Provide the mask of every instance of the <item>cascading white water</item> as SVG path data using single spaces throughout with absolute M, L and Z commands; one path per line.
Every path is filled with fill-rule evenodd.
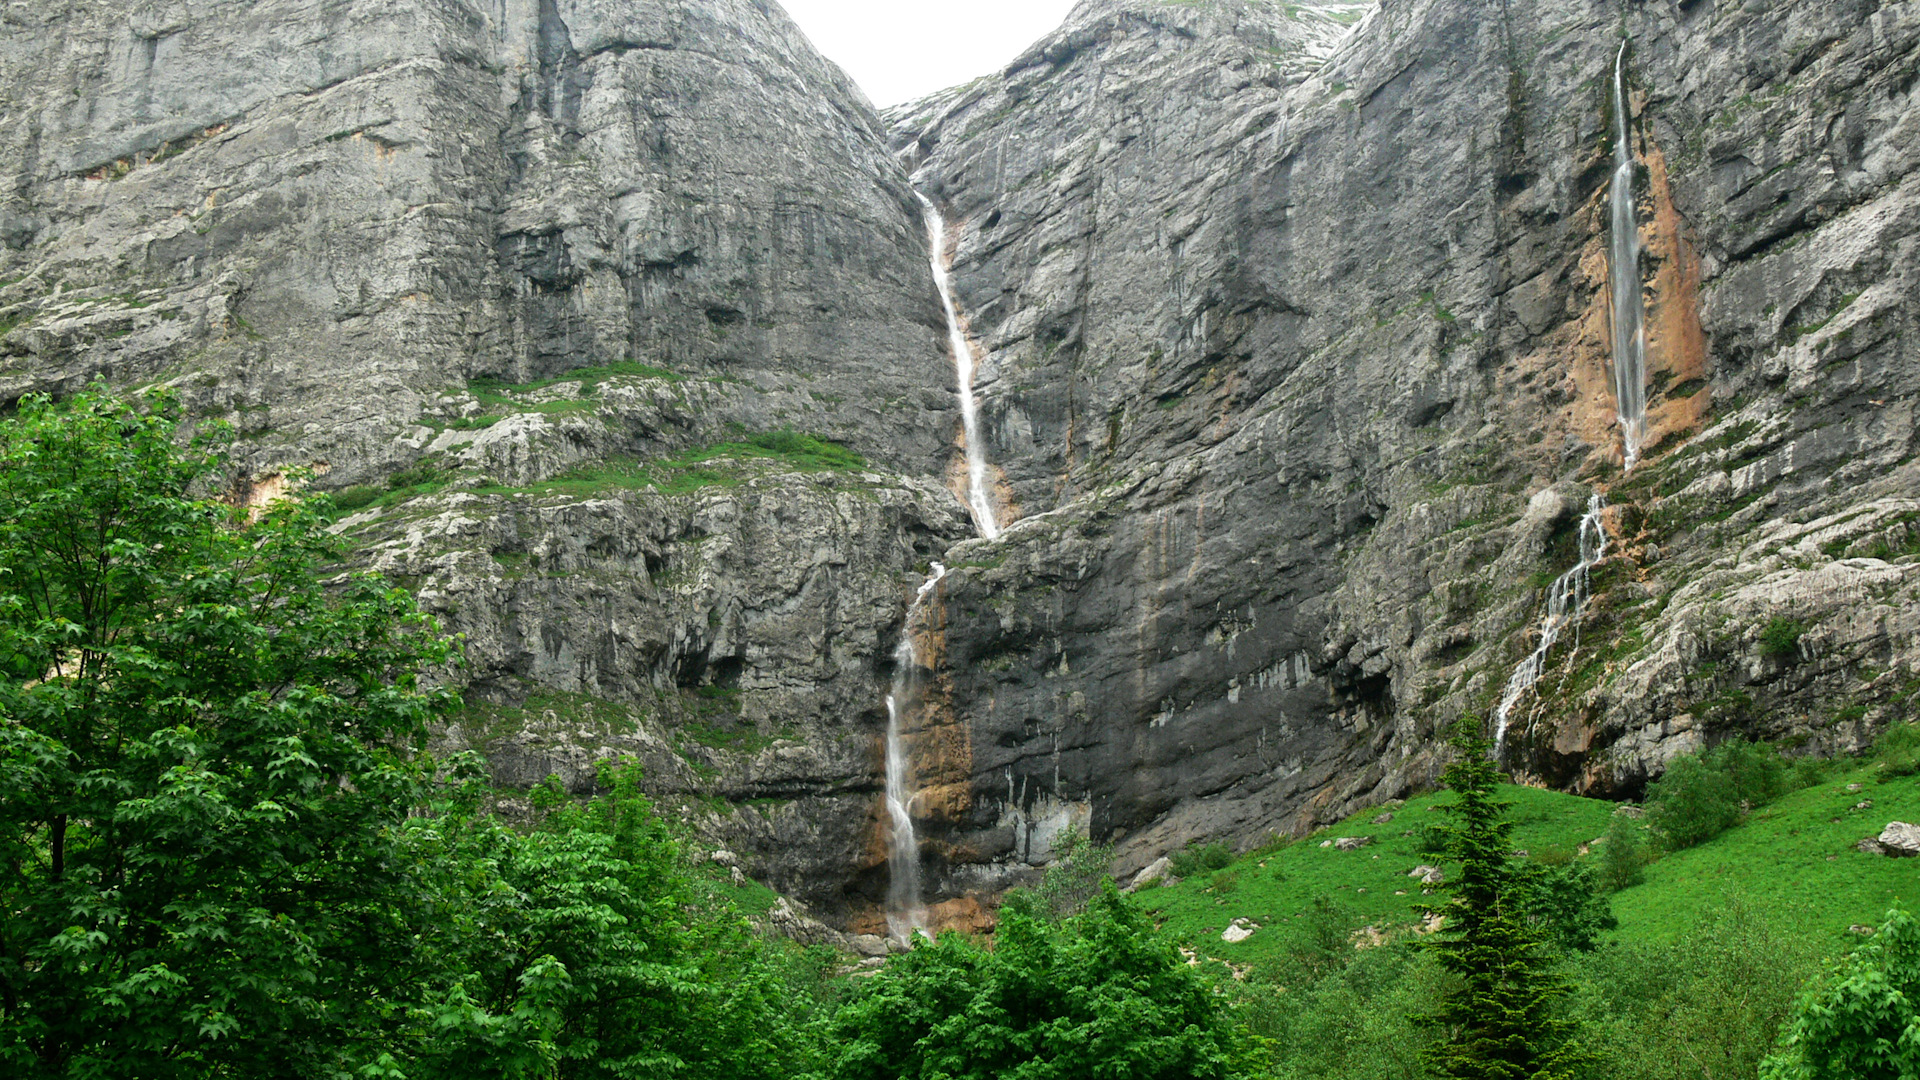
M 1610 185 L 1610 320 L 1612 332 L 1612 381 L 1623 439 L 1625 468 L 1630 469 L 1637 463 L 1643 439 L 1646 419 L 1644 307 L 1639 269 L 1641 251 L 1633 192 L 1634 160 L 1631 145 L 1625 66 L 1627 46 L 1624 42 L 1616 59 L 1614 101 L 1616 120 L 1616 166 Z
M 1517 665 L 1510 677 L 1496 712 L 1495 756 L 1502 750 L 1512 711 L 1523 696 L 1534 687 L 1544 670 L 1549 652 L 1569 625 L 1577 627 L 1587 605 L 1591 570 L 1605 556 L 1607 537 L 1601 515 L 1606 505 L 1604 498 L 1596 493 L 1591 498 L 1579 525 L 1580 558 L 1577 564 L 1554 581 L 1550 587 L 1546 614 L 1540 626 L 1540 640 L 1534 651 Z
M 913 933 L 925 929 L 925 913 L 921 896 L 919 847 L 911 813 L 914 795 L 910 765 L 901 732 L 902 712 L 912 708 L 920 662 L 913 638 L 914 617 L 947 573 L 946 567 L 936 562 L 928 579 L 921 585 L 908 609 L 900 641 L 895 650 L 896 669 L 886 704 L 888 719 L 885 750 L 885 800 L 890 819 L 889 856 L 890 877 L 886 915 L 890 934 L 899 941 L 909 941 Z
M 925 194 L 915 191 L 922 206 L 930 238 L 931 268 L 944 311 L 957 375 L 959 401 L 962 414 L 967 472 L 967 501 L 981 536 L 992 540 L 999 535 L 999 527 L 988 491 L 986 457 L 978 421 L 978 410 L 974 392 L 976 361 L 954 298 L 947 263 L 945 222 L 937 207 Z
M 946 567 L 936 562 L 907 609 L 901 639 L 895 651 L 896 671 L 886 702 L 888 719 L 885 768 L 886 802 L 890 820 L 889 857 L 890 877 L 886 915 L 890 934 L 903 942 L 926 927 L 922 895 L 918 838 L 911 814 L 915 794 L 909 753 L 902 730 L 903 720 L 915 708 L 920 661 L 914 642 L 914 618 L 947 573 Z M 966 500 L 981 537 L 995 540 L 1000 531 L 988 488 L 987 467 L 974 390 L 976 359 L 961 321 L 948 270 L 945 220 L 929 197 L 917 191 L 929 233 L 931 269 L 945 315 L 956 374 L 963 424 L 967 478 Z

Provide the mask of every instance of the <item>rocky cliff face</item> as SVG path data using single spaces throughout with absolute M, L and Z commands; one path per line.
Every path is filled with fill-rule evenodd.
M 302 464 L 358 508 L 341 526 L 470 640 L 469 713 L 446 741 L 484 751 L 509 790 L 556 772 L 580 791 L 608 753 L 640 755 L 657 790 L 760 875 L 845 923 L 870 927 L 885 884 L 880 705 L 907 601 L 934 558 L 954 567 L 915 632 L 928 669 L 910 732 L 933 899 L 980 897 L 1030 875 L 1068 825 L 1118 841 L 1124 870 L 1199 836 L 1244 842 L 1318 821 L 1431 779 L 1438 727 L 1489 710 L 1537 635 L 1545 583 L 1572 564 L 1587 495 L 1604 490 L 1609 544 L 1589 608 L 1514 714 L 1506 764 L 1545 783 L 1630 794 L 1676 752 L 1742 734 L 1825 753 L 1858 746 L 1920 692 L 1920 469 L 1916 465 L 1920 11 L 1911 1 L 1749 6 L 1725 1 L 1389 0 L 1385 4 L 1091 0 L 1005 71 L 878 118 L 772 5 L 738 0 L 518 0 L 293 4 L 126 2 L 7 7 L 0 60 L 0 394 L 162 382 L 239 428 L 256 495 Z M 1614 139 L 1612 68 L 1624 34 L 1649 330 L 1650 450 L 1624 473 L 1608 376 L 1606 202 Z M 981 416 L 1006 534 L 977 541 L 960 500 L 959 414 L 910 171 L 949 217 L 957 295 L 981 354 Z
M 1090 3 L 1000 77 L 895 113 L 895 133 L 961 222 L 956 277 L 983 348 L 990 451 L 1026 519 L 949 584 L 948 662 L 974 744 L 976 804 L 949 826 L 980 852 L 1017 851 L 1079 813 L 1120 842 L 1124 869 L 1197 834 L 1249 841 L 1275 827 L 1297 829 L 1432 777 L 1436 728 L 1465 713 L 1487 714 L 1537 632 L 1546 581 L 1575 562 L 1577 522 L 1590 490 L 1608 492 L 1611 547 L 1588 615 L 1517 710 L 1507 764 L 1554 783 L 1629 794 L 1676 752 L 1741 734 L 1839 752 L 1912 705 L 1916 675 L 1915 266 L 1915 74 L 1920 14 L 1910 3 L 1763 10 L 1729 3 L 1430 2 L 1381 4 L 1316 65 L 1313 5 Z M 1612 71 L 1626 37 L 1651 363 L 1649 461 L 1624 476 L 1608 373 L 1605 204 L 1613 141 Z

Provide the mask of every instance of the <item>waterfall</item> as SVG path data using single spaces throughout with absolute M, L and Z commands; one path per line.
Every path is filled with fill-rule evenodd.
M 918 673 L 922 665 L 914 643 L 914 619 L 948 571 L 937 561 L 909 605 L 895 656 L 896 667 L 892 685 L 885 701 L 888 720 L 885 748 L 885 799 L 891 825 L 888 850 L 890 878 L 886 914 L 890 935 L 904 942 L 926 927 L 922 894 L 919 844 L 911 813 L 915 796 L 910 758 L 902 732 L 903 720 L 916 706 Z M 946 223 L 931 199 L 916 190 L 929 234 L 931 270 L 944 311 L 956 373 L 963 425 L 967 478 L 966 501 L 980 537 L 996 539 L 1000 531 L 988 489 L 987 466 L 973 385 L 977 363 L 959 314 L 948 269 Z
M 1533 688 L 1543 671 L 1550 651 L 1569 625 L 1576 626 L 1582 617 L 1588 600 L 1591 569 L 1605 556 L 1608 539 L 1600 516 L 1607 503 L 1597 492 L 1591 498 L 1579 525 L 1580 558 L 1577 564 L 1554 581 L 1550 587 L 1546 613 L 1540 626 L 1540 640 L 1534 651 L 1517 665 L 1510 677 L 1496 712 L 1495 757 L 1503 750 L 1511 712 L 1523 695 Z
M 1631 145 L 1625 66 L 1627 43 L 1623 43 L 1615 63 L 1614 104 L 1616 119 L 1616 167 L 1610 184 L 1610 321 L 1612 333 L 1612 381 L 1623 438 L 1625 468 L 1630 469 L 1637 463 L 1643 439 L 1646 419 L 1644 310 L 1639 269 L 1641 251 L 1633 192 L 1634 160 Z
M 974 390 L 976 363 L 972 347 L 960 319 L 951 283 L 947 262 L 945 220 L 930 198 L 916 190 L 915 194 L 921 203 L 930 237 L 931 267 L 946 319 L 950 346 L 957 374 L 958 392 L 962 415 L 967 473 L 967 502 L 981 537 L 993 539 L 999 535 L 999 528 L 987 487 L 987 465 L 983 441 L 979 431 L 978 410 Z
M 902 713 L 912 708 L 920 662 L 913 638 L 914 617 L 947 573 L 946 567 L 937 562 L 932 565 L 932 574 L 922 583 L 908 609 L 900 641 L 895 650 L 896 669 L 890 691 L 885 700 L 888 718 L 885 751 L 885 798 L 891 824 L 888 855 L 890 877 L 886 914 L 890 934 L 899 941 L 909 941 L 913 933 L 925 929 L 925 911 L 922 905 L 919 846 L 910 811 L 914 797 L 910 765 L 901 732 Z

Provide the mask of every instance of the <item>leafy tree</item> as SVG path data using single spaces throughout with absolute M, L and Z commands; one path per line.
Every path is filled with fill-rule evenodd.
M 1760 1072 L 1764 1080 L 1907 1080 L 1920 1075 L 1920 922 L 1909 912 L 1895 908 L 1872 937 L 1825 979 L 1810 987 L 1800 998 L 1781 1036 L 1779 1052 L 1767 1058 Z
M 62 407 L 30 397 L 0 431 L 0 857 L 0 1058 L 16 1076 L 310 1076 L 319 1064 L 364 1064 L 426 964 L 401 913 L 419 899 L 401 827 L 426 778 L 406 750 L 450 699 L 421 685 L 418 672 L 450 660 L 450 645 L 404 593 L 363 575 L 322 586 L 339 551 L 312 508 L 281 501 L 257 515 L 198 495 L 221 481 L 217 446 L 177 450 L 173 402 L 153 395 L 144 408 L 85 394 Z
M 1741 815 L 1739 792 L 1731 776 L 1701 754 L 1692 754 L 1674 758 L 1661 778 L 1650 787 L 1648 795 L 1648 821 L 1667 849 L 1678 850 L 1697 845 L 1717 836 L 1739 822 Z
M 681 1077 L 691 1080 L 752 1080 L 804 1073 L 813 1058 L 804 1031 L 784 1018 L 811 1008 L 806 987 L 783 972 L 726 901 L 701 880 L 624 769 L 605 774 L 612 794 L 585 805 L 542 796 L 546 819 L 525 835 L 484 814 L 480 774 L 471 761 L 433 762 L 416 745 L 453 698 L 423 684 L 420 673 L 453 660 L 452 646 L 402 591 L 336 569 L 344 553 L 322 526 L 324 506 L 287 501 L 251 513 L 203 495 L 223 487 L 218 444 L 181 449 L 172 401 L 151 396 L 143 406 L 85 394 L 62 406 L 30 397 L 0 429 L 0 912 L 0 1075 L 40 1078 L 172 1077 L 426 1080 Z
M 1455 799 L 1444 807 L 1450 821 L 1438 829 L 1449 858 L 1459 863 L 1459 873 L 1439 887 L 1452 899 L 1427 913 L 1445 916 L 1445 926 L 1428 945 L 1442 970 L 1455 978 L 1427 1022 L 1439 1029 L 1427 1060 L 1436 1075 L 1467 1080 L 1549 1080 L 1571 1076 L 1586 1058 L 1572 1043 L 1573 1025 L 1559 1014 L 1568 986 L 1554 974 L 1543 926 L 1533 918 L 1528 876 L 1509 856 L 1513 824 L 1503 816 L 1510 803 L 1496 797 L 1498 776 L 1489 755 L 1491 746 L 1472 721 L 1464 721 L 1453 730 L 1452 743 L 1458 755 L 1442 776 Z
M 773 948 L 754 939 L 730 903 L 693 871 L 680 842 L 637 789 L 638 766 L 609 763 L 600 774 L 610 793 L 584 804 L 561 802 L 526 836 L 507 830 L 494 818 L 471 813 L 476 800 L 434 823 L 440 864 L 466 874 L 482 869 L 475 887 L 448 889 L 466 908 L 443 914 L 453 927 L 443 947 L 458 954 L 455 982 L 417 1015 L 426 1037 L 412 1049 L 408 1075 L 470 1077 L 475 1062 L 494 1062 L 503 1075 L 615 1078 L 690 1077 L 732 1080 L 785 1078 L 805 1071 L 813 1053 L 789 1015 L 807 1011 L 769 959 Z
M 1610 822 L 1601 851 L 1599 878 L 1602 885 L 1614 892 L 1643 883 L 1649 858 L 1644 830 L 1631 818 L 1623 814 L 1616 814 Z
M 1119 1080 L 1211 1080 L 1242 1075 L 1242 1047 L 1223 998 L 1156 933 L 1143 914 L 1107 882 L 1080 915 L 1053 924 L 1013 905 L 1004 907 L 992 951 L 951 933 L 894 960 L 858 992 L 833 1021 L 829 1040 L 838 1052 L 826 1075 L 836 1080 L 1062 1080 L 1097 1077 Z
M 1047 869 L 1037 892 L 1038 898 L 1050 917 L 1060 918 L 1080 912 L 1100 891 L 1102 883 L 1108 879 L 1113 857 L 1112 846 L 1095 844 L 1087 833 L 1075 828 L 1068 828 L 1055 841 L 1055 858 Z

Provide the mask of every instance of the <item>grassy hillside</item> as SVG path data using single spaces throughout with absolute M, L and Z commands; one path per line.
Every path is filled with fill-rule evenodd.
M 1878 923 L 1893 900 L 1920 901 L 1920 861 L 1859 854 L 1851 845 L 1893 820 L 1920 821 L 1920 782 L 1911 777 L 1884 780 L 1873 765 L 1841 761 L 1818 783 L 1753 811 L 1741 825 L 1698 847 L 1666 855 L 1648 867 L 1645 883 L 1611 895 L 1621 941 L 1653 944 L 1671 941 L 1736 896 L 1780 931 L 1836 954 L 1849 939 L 1849 925 Z M 1448 866 L 1420 850 L 1421 832 L 1442 816 L 1434 811 L 1449 796 L 1437 793 L 1366 811 L 1300 841 L 1275 843 L 1215 870 L 1166 886 L 1147 886 L 1137 896 L 1175 936 L 1205 954 L 1240 965 L 1274 959 L 1307 945 L 1315 929 L 1334 922 L 1346 930 L 1369 925 L 1388 933 L 1412 929 L 1423 886 L 1407 872 L 1420 864 Z M 1539 860 L 1596 859 L 1616 804 L 1514 785 L 1502 791 L 1512 802 L 1516 848 Z M 1243 943 L 1226 943 L 1220 935 L 1238 917 L 1260 927 Z M 1342 851 L 1323 842 L 1368 835 L 1374 842 L 1356 851 Z M 1315 916 L 1315 902 L 1328 897 L 1336 911 Z M 1374 823 L 1385 812 L 1392 820 Z

